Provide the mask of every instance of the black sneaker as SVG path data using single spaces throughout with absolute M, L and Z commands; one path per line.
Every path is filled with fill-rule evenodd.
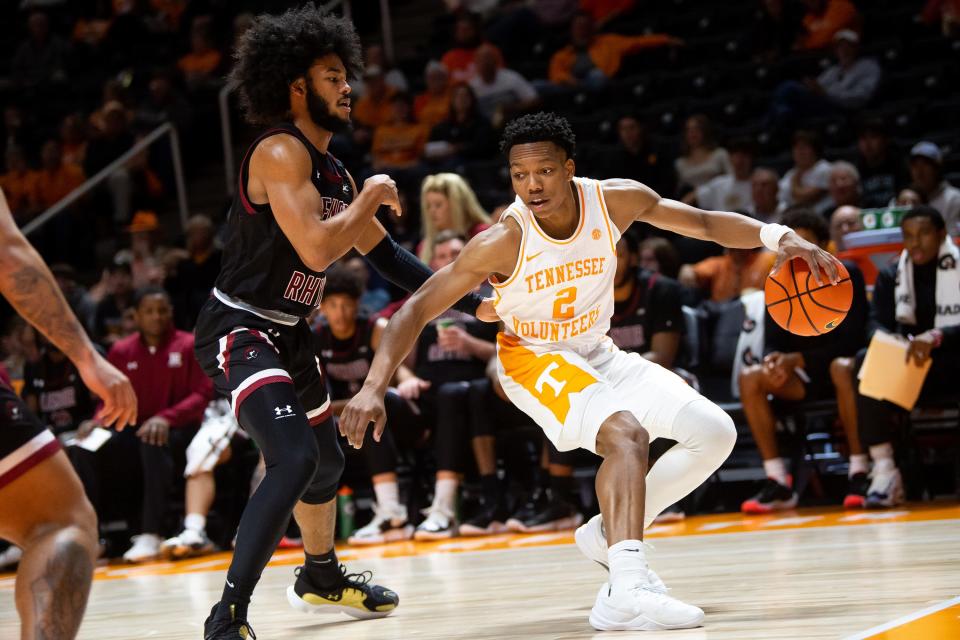
M 399 598 L 396 593 L 381 586 L 369 584 L 373 572 L 368 571 L 352 574 L 346 573 L 346 567 L 341 563 L 340 567 L 343 578 L 342 584 L 333 589 L 320 589 L 311 584 L 306 573 L 299 567 L 295 570 L 296 582 L 287 589 L 288 601 L 293 608 L 305 613 L 325 613 L 342 612 L 353 617 L 362 619 L 386 617 L 399 605 Z
M 525 501 L 519 504 L 515 511 L 507 520 L 506 524 L 508 529 L 512 531 L 520 531 L 523 522 L 531 518 L 546 507 L 548 502 L 546 491 L 538 488 L 528 495 Z
M 256 640 L 256 636 L 252 629 L 244 618 L 236 616 L 236 605 L 230 605 L 228 609 L 224 609 L 222 614 L 219 614 L 221 603 L 217 602 L 213 607 L 209 616 L 204 623 L 204 640 Z
M 460 525 L 458 533 L 462 536 L 480 536 L 501 533 L 508 531 L 506 523 L 509 515 L 504 507 L 499 504 L 494 504 L 488 507 L 485 506 L 476 516 Z
M 870 480 L 866 473 L 861 472 L 854 475 L 848 479 L 848 489 L 843 503 L 844 509 L 861 509 L 865 508 L 866 504 L 867 493 L 870 486 Z
M 792 509 L 796 507 L 798 502 L 798 496 L 792 489 L 792 479 L 787 478 L 789 485 L 784 485 L 771 478 L 767 478 L 758 494 L 742 503 L 741 511 L 746 514 L 767 514 L 772 512 Z
M 583 521 L 583 517 L 574 506 L 564 501 L 552 500 L 539 510 L 531 514 L 522 521 L 515 516 L 507 523 L 511 530 L 523 533 L 531 533 L 568 530 L 576 529 Z

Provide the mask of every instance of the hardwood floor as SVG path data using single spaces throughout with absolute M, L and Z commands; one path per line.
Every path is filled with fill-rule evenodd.
M 391 618 L 357 622 L 342 615 L 308 617 L 289 608 L 284 594 L 300 552 L 279 552 L 264 574 L 250 610 L 252 627 L 261 639 L 324 638 L 386 640 L 398 638 L 495 640 L 512 638 L 536 640 L 605 637 L 621 638 L 732 639 L 869 637 L 862 632 L 960 595 L 960 508 L 951 505 L 943 508 L 920 508 L 877 521 L 867 518 L 843 521 L 843 512 L 805 510 L 784 516 L 753 519 L 750 526 L 736 514 L 689 519 L 668 536 L 650 538 L 656 548 L 647 557 L 677 597 L 702 607 L 707 613 L 704 627 L 685 631 L 603 634 L 592 630 L 586 619 L 605 572 L 579 555 L 568 533 L 536 537 L 502 536 L 479 541 L 459 539 L 432 545 L 404 545 L 340 553 L 352 570 L 372 569 L 378 582 L 399 592 L 402 605 Z M 174 640 L 201 638 L 201 624 L 220 591 L 228 557 L 224 554 L 175 565 L 163 563 L 134 568 L 114 567 L 99 570 L 80 638 L 92 640 Z M 922 635 L 878 635 L 874 637 L 960 638 L 959 604 L 893 630 L 904 633 L 915 627 Z M 0 578 L 0 639 L 18 637 L 11 576 Z

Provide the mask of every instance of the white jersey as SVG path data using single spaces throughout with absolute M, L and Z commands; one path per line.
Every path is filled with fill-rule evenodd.
M 573 181 L 580 206 L 579 225 L 569 238 L 559 240 L 549 237 L 540 227 L 534 215 L 519 197 L 503 214 L 515 219 L 522 231 L 522 241 L 514 272 L 502 283 L 491 280 L 495 293 L 495 309 L 505 324 L 505 333 L 528 345 L 543 347 L 556 346 L 582 353 L 592 350 L 606 338 L 614 308 L 613 292 L 616 267 L 616 244 L 621 234 L 610 219 L 599 180 L 575 177 Z

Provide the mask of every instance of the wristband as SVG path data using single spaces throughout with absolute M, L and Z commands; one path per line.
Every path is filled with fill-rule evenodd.
M 779 252 L 779 243 L 783 236 L 793 230 L 785 225 L 771 223 L 762 225 L 760 232 L 760 239 L 763 245 L 768 249 L 774 252 Z

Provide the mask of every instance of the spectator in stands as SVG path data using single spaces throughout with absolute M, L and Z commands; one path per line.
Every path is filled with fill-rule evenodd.
M 41 351 L 38 360 L 26 364 L 24 371 L 24 385 L 21 395 L 32 412 L 58 436 L 64 439 L 69 435 L 73 435 L 83 421 L 93 414 L 94 407 L 90 392 L 83 383 L 76 368 L 58 348 L 41 336 L 39 341 Z
M 64 162 L 76 166 L 82 170 L 84 163 L 87 145 L 87 138 L 84 119 L 78 114 L 70 114 L 63 119 L 60 128 L 60 142 Z
M 448 70 L 452 83 L 468 82 L 475 75 L 475 57 L 477 48 L 483 43 L 480 20 L 475 14 L 463 13 L 457 17 L 454 28 L 454 46 L 442 55 L 441 62 Z
M 629 178 L 645 184 L 661 195 L 672 194 L 674 186 L 673 181 L 672 168 L 661 152 L 651 144 L 648 129 L 636 115 L 626 114 L 620 117 L 617 122 L 618 145 L 612 150 L 603 152 L 596 162 L 596 172 L 603 178 Z
M 570 28 L 570 44 L 558 51 L 551 57 L 548 74 L 549 83 L 557 87 L 580 88 L 590 90 L 602 88 L 619 71 L 624 57 L 644 49 L 683 44 L 679 39 L 663 34 L 628 36 L 610 33 L 597 33 L 595 21 L 589 13 L 580 11 L 573 18 Z
M 476 96 L 468 84 L 458 84 L 453 87 L 451 95 L 451 109 L 449 118 L 433 128 L 430 135 L 430 143 L 426 151 L 428 159 L 434 162 L 453 169 L 456 163 L 462 161 L 486 159 L 495 152 L 494 137 L 490 123 L 478 112 Z
M 821 209 L 827 206 L 829 199 L 828 189 L 831 164 L 822 158 L 822 140 L 816 132 L 801 130 L 793 134 L 792 154 L 794 165 L 780 180 L 779 197 L 788 207 L 799 206 Z
M 149 285 L 161 285 L 164 277 L 160 252 L 157 246 L 157 235 L 160 230 L 159 218 L 154 211 L 146 210 L 140 210 L 135 213 L 131 222 L 127 229 L 130 234 L 130 244 L 131 270 L 134 289 L 139 289 Z
M 179 327 L 188 330 L 192 329 L 201 308 L 208 299 L 220 270 L 222 251 L 215 243 L 215 231 L 213 223 L 210 218 L 204 215 L 194 215 L 187 222 L 185 227 L 186 243 L 186 253 L 177 255 L 174 263 L 166 274 L 164 288 L 170 293 L 175 311 L 175 324 Z
M 718 145 L 712 122 L 704 114 L 695 114 L 688 118 L 684 127 L 683 155 L 675 160 L 674 165 L 677 176 L 678 192 L 699 187 L 715 177 L 731 173 L 732 168 L 727 150 Z
M 749 139 L 736 139 L 727 146 L 732 172 L 714 177 L 686 195 L 682 200 L 705 210 L 746 211 L 752 207 L 752 176 L 754 168 L 755 145 Z
M 351 270 L 362 285 L 362 291 L 359 302 L 359 312 L 368 316 L 374 316 L 390 303 L 390 296 L 387 290 L 378 286 L 371 286 L 371 273 L 365 259 L 358 253 L 354 251 L 343 258 L 342 262 L 345 267 Z
M 758 60 L 764 62 L 771 62 L 789 55 L 797 39 L 803 15 L 803 11 L 800 5 L 788 0 L 758 0 L 758 17 L 752 28 L 750 40 L 753 53 Z
M 922 197 L 924 202 L 940 212 L 945 221 L 948 233 L 954 235 L 960 233 L 960 190 L 945 180 L 943 176 L 943 155 L 941 149 L 932 142 L 923 141 L 914 145 L 910 152 L 909 168 L 912 182 L 910 187 Z
M 780 188 L 779 177 L 775 171 L 767 167 L 757 167 L 751 175 L 751 204 L 744 210 L 750 215 L 766 223 L 778 222 L 787 205 L 779 199 L 779 192 Z
M 219 81 L 222 61 L 222 55 L 215 45 L 211 31 L 212 26 L 209 16 L 199 16 L 193 20 L 190 35 L 190 52 L 178 59 L 177 66 L 189 87 L 192 91 Z
M 190 441 L 203 416 L 203 412 L 213 395 L 212 383 L 202 371 L 193 353 L 194 335 L 174 329 L 172 306 L 168 295 L 161 288 L 147 288 L 137 292 L 134 305 L 138 332 L 117 342 L 109 349 L 108 360 L 130 378 L 137 396 L 139 411 L 137 428 L 126 428 L 113 436 L 114 446 L 105 445 L 97 455 L 117 455 L 118 447 L 136 440 L 142 469 L 143 485 L 141 520 L 133 527 L 139 533 L 133 536 L 132 545 L 123 555 L 126 562 L 142 562 L 158 558 L 165 513 L 174 470 L 174 449 L 184 450 Z M 78 468 L 81 477 L 98 484 L 96 468 L 82 470 Z M 80 430 L 81 437 L 96 425 L 93 421 L 85 421 Z M 90 495 L 95 505 L 100 502 L 100 496 Z
M 404 93 L 397 93 L 390 100 L 391 109 L 389 118 L 375 129 L 371 147 L 372 163 L 374 171 L 390 173 L 397 182 L 405 185 L 415 183 L 423 173 L 421 163 L 429 133 L 423 126 L 415 122 L 412 116 L 412 102 L 409 95 Z
M 765 280 L 773 265 L 775 256 L 772 252 L 762 249 L 727 249 L 723 255 L 710 257 L 695 264 L 682 266 L 679 275 L 679 281 L 685 286 L 706 292 L 711 300 L 718 302 L 729 300 L 749 290 L 763 289 Z
M 432 59 L 427 65 L 424 73 L 426 86 L 425 91 L 417 95 L 414 101 L 414 115 L 417 122 L 431 130 L 438 124 L 448 118 L 450 112 L 451 88 L 449 82 L 449 75 L 444 65 Z
M 441 173 L 428 176 L 424 179 L 421 188 L 421 231 L 423 239 L 417 254 L 424 263 L 431 264 L 433 260 L 433 246 L 438 235 L 444 231 L 450 231 L 469 239 L 489 227 L 491 219 L 488 213 L 484 210 L 470 186 L 461 176 L 453 173 Z
M 60 143 L 53 138 L 44 143 L 41 154 L 42 166 L 35 176 L 33 201 L 34 205 L 41 211 L 46 210 L 82 184 L 86 180 L 83 171 L 75 165 L 64 163 Z
M 897 262 L 881 270 L 875 283 L 871 300 L 869 332 L 882 331 L 908 340 L 907 361 L 921 366 L 932 360 L 921 391 L 919 404 L 940 398 L 956 399 L 956 383 L 960 373 L 960 253 L 947 231 L 943 216 L 934 207 L 921 205 L 910 210 L 901 221 L 904 249 Z M 860 350 L 853 364 L 837 363 L 850 383 L 842 395 L 855 398 L 854 414 L 862 443 L 868 450 L 873 463 L 872 476 L 866 499 L 867 508 L 893 507 L 904 500 L 902 477 L 896 465 L 891 435 L 906 411 L 890 402 L 876 400 L 860 394 L 854 378 L 867 352 Z
M 97 303 L 89 293 L 78 281 L 76 269 L 72 265 L 61 263 L 50 264 L 51 273 L 53 274 L 57 284 L 72 310 L 85 328 L 91 327 L 95 316 Z
M 25 369 L 28 364 L 39 360 L 41 354 L 36 330 L 18 315 L 14 315 L 8 319 L 1 341 L 3 356 L 2 366 L 12 380 L 19 383 L 23 381 Z
M 641 269 L 660 274 L 674 281 L 678 278 L 681 265 L 680 257 L 675 247 L 667 239 L 660 237 L 653 237 L 643 240 L 640 245 L 638 263 Z
M 750 365 L 742 370 L 739 377 L 740 396 L 746 418 L 763 460 L 764 471 L 767 478 L 758 494 L 742 503 L 743 513 L 758 514 L 795 508 L 798 500 L 787 465 L 787 460 L 780 456 L 776 432 L 777 414 L 770 397 L 790 403 L 833 398 L 830 368 L 834 358 L 852 356 L 864 344 L 868 307 L 863 275 L 852 262 L 846 262 L 854 293 L 850 311 L 838 327 L 826 334 L 809 337 L 797 336 L 780 327 L 767 313 L 765 319 L 762 363 Z M 848 428 L 847 435 L 850 457 L 848 488 L 844 506 L 848 508 L 863 508 L 867 486 L 867 459 L 861 447 L 855 428 Z M 784 215 L 784 223 L 804 238 L 826 249 L 830 240 L 829 229 L 822 216 L 810 209 L 795 209 Z
M 923 198 L 914 189 L 906 188 L 900 191 L 897 195 L 894 204 L 899 207 L 904 207 L 911 208 L 919 205 L 924 204 Z
M 21 43 L 15 52 L 11 65 L 11 72 L 13 81 L 22 87 L 34 87 L 48 83 L 58 83 L 66 80 L 67 61 L 70 55 L 68 44 L 57 35 L 51 33 L 49 19 L 45 13 L 35 12 L 30 15 L 27 22 L 28 38 Z
M 169 73 L 162 71 L 154 74 L 149 83 L 147 96 L 137 107 L 134 116 L 134 121 L 138 128 L 146 133 L 167 122 L 171 122 L 178 130 L 181 136 L 187 135 L 193 118 L 193 108 L 183 95 L 176 89 L 173 78 Z
M 101 103 L 89 116 L 89 123 L 94 136 L 102 135 L 107 129 L 107 111 L 116 109 L 117 105 L 121 107 L 128 120 L 133 120 L 133 110 L 127 107 L 131 104 L 131 100 L 125 87 L 118 79 L 112 78 L 105 81 L 102 88 Z
M 3 190 L 10 208 L 18 225 L 22 225 L 33 217 L 38 211 L 38 206 L 33 196 L 36 192 L 35 184 L 39 173 L 29 168 L 25 154 L 20 147 L 13 145 L 6 146 L 5 159 L 6 172 L 0 176 L 0 186 Z
M 395 92 L 409 92 L 409 86 L 403 71 L 393 66 L 387 59 L 383 46 L 378 43 L 371 43 L 365 48 L 364 59 L 366 66 L 375 66 L 382 70 L 385 84 Z M 353 97 L 363 96 L 366 90 L 365 79 L 361 78 L 351 82 L 352 92 Z
M 861 218 L 861 209 L 855 206 L 840 206 L 835 209 L 830 217 L 830 239 L 832 243 L 834 252 L 841 252 L 847 249 L 844 239 L 845 234 L 863 230 Z
M 817 213 L 823 213 L 828 219 L 836 208 L 846 206 L 859 207 L 861 202 L 861 183 L 859 173 L 855 165 L 843 160 L 839 160 L 832 163 L 829 176 L 828 192 L 830 201 L 826 207 Z
M 131 148 L 135 142 L 134 136 L 130 130 L 127 111 L 121 103 L 114 101 L 104 105 L 104 128 L 100 135 L 92 139 L 88 144 L 84 167 L 85 175 L 93 176 Z M 134 190 L 134 175 L 129 168 L 119 168 L 111 174 L 107 182 L 113 205 L 113 220 L 124 225 L 130 219 Z
M 352 117 L 357 126 L 372 130 L 384 123 L 390 117 L 391 109 L 390 100 L 397 91 L 386 83 L 382 69 L 377 66 L 367 66 L 364 72 L 365 94 L 354 102 L 352 112 Z
M 859 33 L 861 20 L 856 8 L 850 0 L 802 0 L 807 11 L 802 20 L 802 30 L 795 47 L 800 50 L 812 50 L 821 49 L 829 46 L 838 32 L 842 30 L 851 30 Z
M 845 29 L 836 33 L 834 38 L 837 63 L 827 68 L 816 79 L 808 77 L 801 82 L 788 80 L 775 89 L 767 122 L 772 126 L 782 130 L 808 118 L 851 113 L 866 106 L 872 99 L 880 83 L 881 69 L 875 58 L 859 58 L 859 35 L 854 31 Z
M 476 49 L 474 63 L 476 72 L 468 82 L 477 98 L 479 110 L 492 124 L 496 128 L 500 128 L 506 120 L 532 109 L 539 103 L 539 97 L 536 90 L 531 83 L 514 70 L 503 68 L 499 51 L 492 44 L 484 44 Z
M 906 164 L 891 145 L 885 123 L 880 119 L 873 118 L 863 122 L 859 129 L 857 141 L 858 154 L 856 164 L 861 177 L 863 206 L 868 208 L 885 207 L 895 198 L 899 186 L 907 183 Z
M 17 104 L 7 104 L 3 111 L 3 132 L 1 142 L 4 152 L 11 147 L 16 147 L 26 152 L 36 148 L 35 125 Z M 27 158 L 28 163 L 31 158 Z
M 129 254 L 118 253 L 114 260 L 107 268 L 107 294 L 100 300 L 94 313 L 93 332 L 93 339 L 100 343 L 109 346 L 124 336 L 123 323 L 124 312 L 132 307 L 134 292 L 130 259 Z

